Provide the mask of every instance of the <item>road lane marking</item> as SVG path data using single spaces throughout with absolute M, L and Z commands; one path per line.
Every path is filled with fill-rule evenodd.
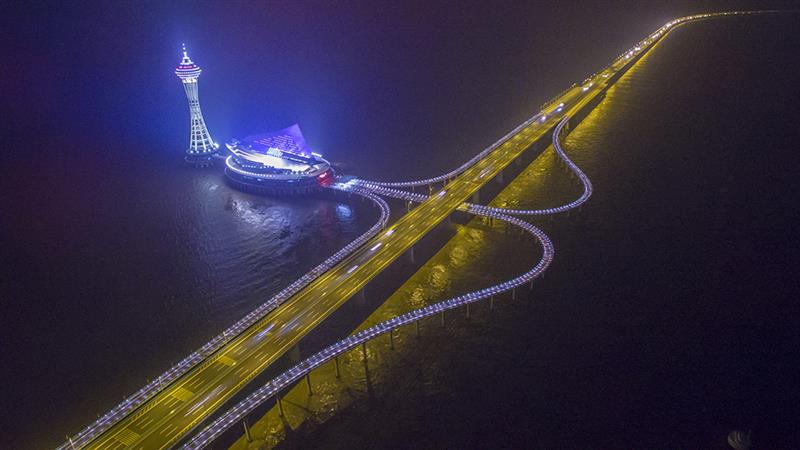
M 194 392 L 187 389 L 179 386 L 171 393 L 173 397 L 183 402 L 187 402 L 194 396 Z
M 232 358 L 226 355 L 220 355 L 216 361 L 226 366 L 232 367 L 232 366 L 236 365 L 236 361 Z
M 140 438 L 140 434 L 133 431 L 129 428 L 125 428 L 114 438 L 126 446 L 131 446 Z

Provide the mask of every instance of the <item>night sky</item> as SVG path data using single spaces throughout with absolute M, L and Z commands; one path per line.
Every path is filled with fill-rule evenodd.
M 421 137 L 436 144 L 479 146 L 459 139 L 457 129 L 482 127 L 488 143 L 502 130 L 528 116 L 532 108 L 604 64 L 635 41 L 673 17 L 711 10 L 770 6 L 769 2 L 693 1 L 659 2 L 622 1 L 618 2 L 371 2 L 280 2 L 56 2 L 6 3 L 0 10 L 4 24 L 3 53 L 7 61 L 0 67 L 2 128 L 8 145 L 37 145 L 37 155 L 92 154 L 100 158 L 134 145 L 142 152 L 181 148 L 186 138 L 184 95 L 171 71 L 179 60 L 181 43 L 186 42 L 195 61 L 204 69 L 200 89 L 205 118 L 218 142 L 300 122 L 310 144 L 334 160 L 346 158 L 343 149 L 384 147 L 389 152 L 420 143 Z M 488 95 L 509 106 L 486 114 L 497 118 L 496 123 L 472 123 L 458 111 L 480 108 Z M 380 153 L 362 152 L 368 168 L 380 164 Z M 374 116 L 373 123 L 351 123 L 350 117 Z M 451 111 L 452 123 L 440 123 L 442 113 Z M 391 142 L 376 142 L 388 133 L 395 137 Z M 782 7 L 793 2 L 772 2 Z M 86 143 L 103 141 L 103 147 Z

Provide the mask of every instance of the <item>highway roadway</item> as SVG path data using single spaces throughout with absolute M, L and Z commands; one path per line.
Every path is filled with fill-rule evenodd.
M 119 448 L 158 449 L 170 447 L 237 393 L 254 377 L 262 372 L 389 265 L 468 199 L 476 191 L 518 157 L 535 141 L 544 135 L 567 113 L 578 109 L 598 95 L 613 74 L 627 63 L 631 55 L 623 55 L 607 68 L 582 84 L 568 89 L 530 123 L 480 160 L 462 171 L 443 188 L 402 217 L 395 223 L 297 293 L 267 316 L 231 340 L 204 362 L 190 370 L 134 411 L 87 444 L 86 448 L 115 449 Z

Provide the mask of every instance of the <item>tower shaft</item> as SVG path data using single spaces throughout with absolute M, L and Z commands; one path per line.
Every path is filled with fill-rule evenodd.
M 218 146 L 211 137 L 205 123 L 199 103 L 198 78 L 202 70 L 190 59 L 184 45 L 182 59 L 175 71 L 176 76 L 181 80 L 189 103 L 190 123 L 190 135 L 189 146 L 186 151 L 186 160 L 194 164 L 203 165 L 210 163 L 212 154 L 217 151 Z
M 199 101 L 198 88 L 198 84 L 195 80 L 194 82 L 184 82 L 184 87 L 189 104 L 190 120 L 190 138 L 189 145 L 187 152 L 191 154 L 199 154 L 210 153 L 216 151 L 218 146 L 211 137 L 204 120 Z

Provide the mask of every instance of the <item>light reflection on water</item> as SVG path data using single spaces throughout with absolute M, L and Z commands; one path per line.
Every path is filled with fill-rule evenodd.
M 24 302 L 32 309 L 43 308 L 64 318 L 46 327 L 59 338 L 58 354 L 53 357 L 50 374 L 34 369 L 30 385 L 41 393 L 21 403 L 38 419 L 24 421 L 35 428 L 45 422 L 55 433 L 20 430 L 19 436 L 39 436 L 31 441 L 36 449 L 55 445 L 60 435 L 78 430 L 142 385 L 261 303 L 364 231 L 378 215 L 368 206 L 349 205 L 336 201 L 311 198 L 270 199 L 236 191 L 227 185 L 218 167 L 203 170 L 140 164 L 145 167 L 122 173 L 102 190 L 96 186 L 102 179 L 74 183 L 63 203 L 85 208 L 87 195 L 96 197 L 88 214 L 75 214 L 75 224 L 64 224 L 64 215 L 49 215 L 32 220 L 40 229 L 35 237 L 20 237 L 19 243 L 46 241 L 58 243 L 57 253 L 49 249 L 39 252 L 30 246 L 10 249 L 45 267 L 58 260 L 56 291 L 41 283 L 20 285 L 20 292 L 11 291 L 15 298 L 53 299 L 46 302 Z M 69 293 L 70 304 L 63 303 L 61 292 Z M 48 351 L 50 343 L 37 346 L 37 351 Z M 48 407 L 34 399 L 47 398 Z M 20 359 L 22 367 L 35 363 Z M 30 316 L 43 314 L 37 309 Z M 19 417 L 29 417 L 24 410 Z

